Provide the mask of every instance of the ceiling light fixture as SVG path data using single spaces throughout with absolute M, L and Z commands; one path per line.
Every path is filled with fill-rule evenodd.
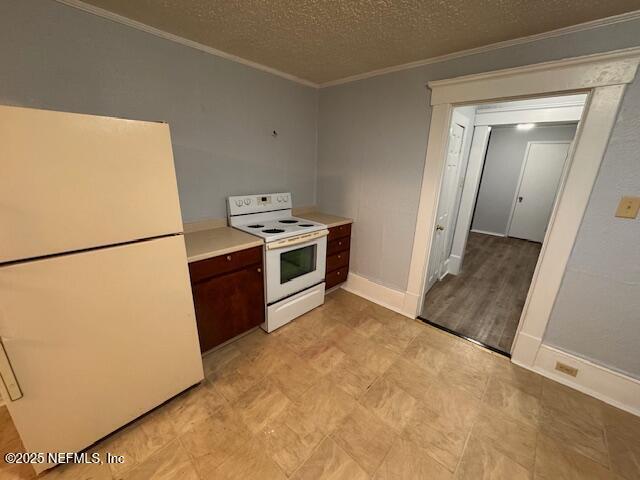
M 529 130 L 534 128 L 535 127 L 535 123 L 525 123 L 521 124 L 517 124 L 517 129 L 520 130 Z

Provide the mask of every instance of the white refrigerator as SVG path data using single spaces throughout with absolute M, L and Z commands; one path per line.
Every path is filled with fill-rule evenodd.
M 13 107 L 0 107 L 0 391 L 28 452 L 78 452 L 203 379 L 203 372 L 191 293 L 168 124 Z M 38 472 L 52 465 L 35 465 Z

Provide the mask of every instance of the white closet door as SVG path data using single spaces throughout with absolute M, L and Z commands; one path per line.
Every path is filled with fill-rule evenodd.
M 571 142 L 530 142 L 525 155 L 523 170 L 518 191 L 515 198 L 511 221 L 507 236 L 539 242 L 543 241 L 558 189 L 569 147 Z

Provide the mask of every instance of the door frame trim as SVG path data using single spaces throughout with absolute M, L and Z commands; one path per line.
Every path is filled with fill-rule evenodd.
M 564 161 L 557 190 L 556 191 L 553 203 L 552 212 L 559 197 L 560 189 L 564 183 L 564 181 L 568 172 L 568 156 L 572 141 L 564 140 L 558 140 L 556 141 L 528 141 L 520 171 L 516 189 L 513 197 L 512 204 L 505 234 L 506 238 L 510 236 L 510 230 L 518 196 L 524 176 L 524 174 L 530 150 L 532 144 L 565 144 L 569 145 L 567 156 Z
M 454 106 L 502 100 L 571 93 L 589 93 L 585 109 L 568 157 L 568 172 L 560 189 L 522 313 L 511 353 L 514 362 L 530 367 L 534 366 L 567 263 L 572 249 L 616 119 L 626 86 L 634 80 L 640 61 L 640 46 L 611 52 L 537 64 L 498 71 L 430 82 L 432 111 L 407 290 L 403 306 L 403 313 L 416 319 L 421 307 L 441 185 L 449 126 Z

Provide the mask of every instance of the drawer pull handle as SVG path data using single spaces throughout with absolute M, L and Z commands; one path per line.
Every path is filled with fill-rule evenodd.
M 257 269 L 258 274 L 259 273 L 263 272 L 262 271 L 262 270 L 259 266 Z
M 337 243 L 339 244 L 337 245 L 342 246 L 342 242 L 341 241 Z
M 341 255 L 337 255 L 339 256 L 336 258 L 341 259 L 342 258 Z
M 231 255 L 227 255 L 227 258 L 226 256 L 227 261 L 231 261 L 232 260 L 232 256 Z
M 341 274 L 340 270 L 339 272 L 338 270 L 337 275 L 340 276 Z

